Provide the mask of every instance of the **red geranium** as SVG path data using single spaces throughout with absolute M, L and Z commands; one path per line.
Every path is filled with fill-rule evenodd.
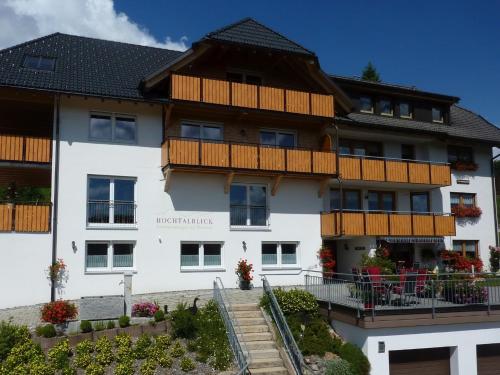
M 476 171 L 478 168 L 478 164 L 477 164 L 473 162 L 460 161 L 456 161 L 451 163 L 451 169 L 459 171 Z
M 322 268 L 323 273 L 328 276 L 333 274 L 335 269 L 336 261 L 334 258 L 333 250 L 327 247 L 322 247 L 318 252 L 318 257 L 319 257 Z
M 475 272 L 482 272 L 483 266 L 483 261 L 479 258 L 475 258 L 465 257 L 458 252 L 447 250 L 443 250 L 440 255 L 442 260 L 447 261 L 450 266 L 456 271 L 461 272 L 472 272 L 472 266 Z
M 78 311 L 74 303 L 67 301 L 61 300 L 56 301 L 48 303 L 43 306 L 41 310 L 41 316 L 43 321 L 48 322 L 54 324 L 62 324 L 68 320 L 73 319 L 77 316 Z
M 456 217 L 463 218 L 467 217 L 476 218 L 481 216 L 482 212 L 482 210 L 478 207 L 467 207 L 462 205 L 458 205 L 453 207 L 452 207 L 451 211 Z
M 248 281 L 249 281 L 253 280 L 253 276 L 251 274 L 253 271 L 253 264 L 248 263 L 246 259 L 240 259 L 240 260 L 237 265 L 237 267 L 235 271 L 238 276 L 241 280 Z

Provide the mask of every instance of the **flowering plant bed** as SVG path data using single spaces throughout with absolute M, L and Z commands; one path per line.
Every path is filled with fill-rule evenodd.
M 76 317 L 78 312 L 77 308 L 74 303 L 67 301 L 61 300 L 51 302 L 44 305 L 41 310 L 41 319 L 45 322 L 56 324 L 61 324 Z
M 159 310 L 159 308 L 158 304 L 149 302 L 141 302 L 133 305 L 132 310 L 132 316 L 137 317 L 153 317 L 155 313 Z
M 500 247 L 489 246 L 490 254 L 490 259 L 489 257 L 490 264 L 490 268 L 492 272 L 498 272 L 500 269 Z
M 478 207 L 466 207 L 462 205 L 460 205 L 452 207 L 451 211 L 456 217 L 461 218 L 477 218 L 481 216 L 482 214 L 482 210 Z
M 442 293 L 442 297 L 447 301 L 457 304 L 481 304 L 487 302 L 488 298 L 488 288 L 478 285 L 473 281 L 464 280 L 459 282 L 457 281 L 444 282 Z
M 465 257 L 459 253 L 455 251 L 443 250 L 440 254 L 442 260 L 448 263 L 448 264 L 454 271 L 459 272 L 472 272 L 474 268 L 474 272 L 481 272 L 483 268 L 483 263 L 481 259 L 477 258 L 473 258 Z
M 476 171 L 478 168 L 478 164 L 471 162 L 460 161 L 456 161 L 451 163 L 450 164 L 451 169 L 459 171 Z

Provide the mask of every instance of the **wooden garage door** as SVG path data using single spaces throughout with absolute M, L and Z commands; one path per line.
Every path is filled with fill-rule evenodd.
M 486 345 L 477 345 L 477 357 L 478 375 L 496 375 L 500 374 L 500 344 L 490 344 Z
M 390 369 L 390 375 L 450 375 L 450 348 L 446 347 L 444 348 L 437 348 L 412 350 L 390 351 L 389 353 Z

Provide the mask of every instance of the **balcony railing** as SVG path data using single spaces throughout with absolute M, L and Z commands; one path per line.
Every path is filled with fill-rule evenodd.
M 321 233 L 323 237 L 348 236 L 453 236 L 456 234 L 455 217 L 449 214 L 433 213 L 397 212 L 391 211 L 387 212 L 373 211 L 357 211 L 345 210 L 341 213 L 337 211 L 321 214 Z
M 48 137 L 30 136 L 16 135 L 0 134 L 0 160 L 5 161 L 15 161 L 39 163 L 51 163 L 51 139 Z
M 276 173 L 328 175 L 334 175 L 336 171 L 335 153 L 328 151 L 319 151 L 301 148 L 286 148 L 247 143 L 238 143 L 169 137 L 162 146 L 163 166 L 208 167 L 214 169 L 230 169 L 264 171 Z
M 15 232 L 38 233 L 50 232 L 51 210 L 51 203 L 0 203 L 0 232 Z
M 87 221 L 88 225 L 104 225 L 108 224 L 119 225 L 136 225 L 136 206 L 135 202 L 127 201 L 90 200 L 87 202 Z
M 377 157 L 368 157 L 353 155 L 340 155 L 340 174 L 343 179 L 348 180 L 359 180 L 402 183 L 423 184 L 446 186 L 451 185 L 451 170 L 449 164 L 424 161 L 420 161 L 396 159 Z
M 332 95 L 328 95 L 294 90 L 225 81 L 185 75 L 172 74 L 171 83 L 171 98 L 179 100 L 208 103 L 213 104 L 292 113 L 333 118 L 334 114 L 334 99 Z

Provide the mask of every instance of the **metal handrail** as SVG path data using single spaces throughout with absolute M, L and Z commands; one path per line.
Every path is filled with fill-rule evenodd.
M 250 361 L 250 353 L 246 347 L 243 340 L 240 343 L 237 334 L 242 334 L 234 314 L 234 311 L 226 292 L 222 280 L 217 276 L 213 284 L 214 299 L 217 304 L 225 325 L 229 342 L 239 366 L 241 375 L 249 373 L 248 369 Z M 231 311 L 232 318 L 230 315 Z
M 284 315 L 279 305 L 271 287 L 265 275 L 262 275 L 263 286 L 264 292 L 268 295 L 269 301 L 269 305 L 272 316 L 285 346 L 286 351 L 297 375 L 302 375 L 306 373 L 312 373 L 312 371 L 305 363 L 301 352 L 295 340 Z

